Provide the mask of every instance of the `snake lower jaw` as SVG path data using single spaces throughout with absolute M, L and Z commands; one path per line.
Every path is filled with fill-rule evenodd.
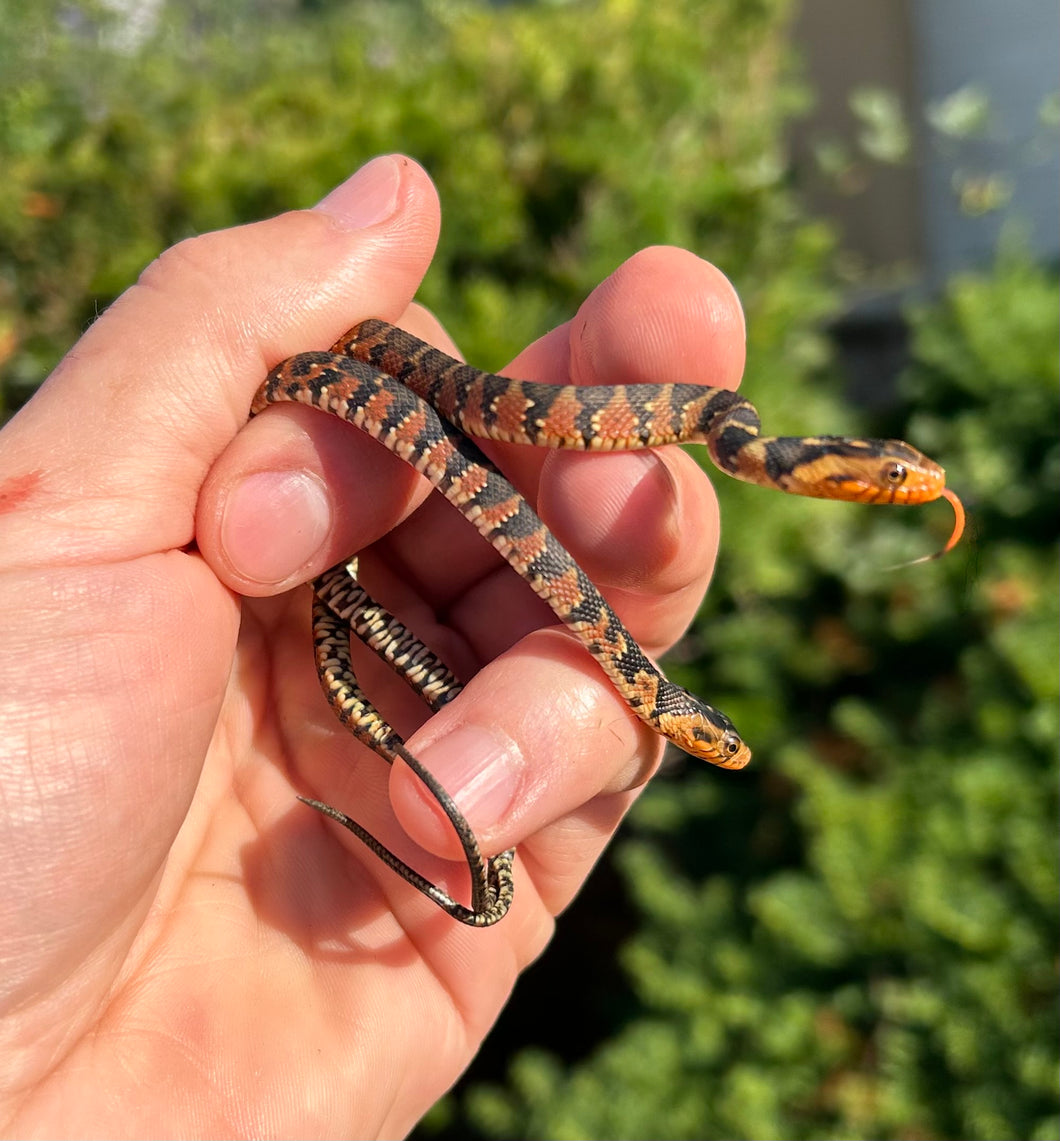
M 705 758 L 711 763 L 719 767 L 729 770 L 737 770 L 742 769 L 750 763 L 753 755 L 749 747 L 741 742 L 737 751 L 731 754 L 725 753 Z
M 699 739 L 689 742 L 676 742 L 682 748 L 695 758 L 728 770 L 738 770 L 747 766 L 752 758 L 752 751 L 742 740 L 733 734 L 726 734 L 720 739 Z

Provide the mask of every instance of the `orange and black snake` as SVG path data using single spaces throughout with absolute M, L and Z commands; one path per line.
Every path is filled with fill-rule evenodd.
M 732 391 L 689 384 L 582 387 L 530 383 L 490 374 L 458 361 L 387 322 L 371 318 L 345 333 L 328 352 L 304 352 L 275 366 L 255 396 L 252 414 L 280 401 L 296 401 L 339 416 L 369 434 L 426 476 L 474 525 L 586 646 L 632 711 L 650 727 L 693 756 L 732 770 L 745 766 L 751 754 L 727 716 L 667 679 L 647 658 L 603 597 L 522 497 L 469 437 L 540 446 L 593 450 L 642 448 L 671 443 L 704 443 L 718 468 L 737 479 L 799 495 L 872 503 L 917 504 L 945 496 L 958 516 L 946 551 L 960 539 L 964 513 L 938 465 L 902 441 L 827 437 L 763 437 L 755 407 Z M 462 905 L 410 867 L 344 813 L 316 800 L 304 800 L 357 835 L 386 863 L 455 918 L 474 926 L 489 926 L 505 914 L 513 897 L 512 850 L 485 860 L 468 825 L 440 784 L 420 765 L 358 687 L 348 650 L 351 629 L 378 653 L 436 710 L 459 691 L 457 679 L 410 631 L 363 593 L 351 564 L 334 567 L 313 583 L 317 667 L 325 694 L 341 722 L 390 763 L 397 757 L 409 765 L 440 803 L 460 837 L 472 879 L 471 906 Z

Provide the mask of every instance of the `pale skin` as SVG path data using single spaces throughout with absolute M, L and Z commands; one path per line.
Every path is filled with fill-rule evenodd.
M 537 956 L 661 754 L 661 741 L 636 721 L 581 646 L 465 522 L 401 462 L 348 425 L 301 407 L 274 408 L 247 424 L 249 401 L 270 366 L 301 350 L 325 347 L 360 318 L 383 316 L 452 351 L 443 328 L 411 300 L 433 254 L 440 212 L 431 181 L 412 161 L 391 156 L 370 163 L 314 209 L 191 240 L 167 252 L 89 330 L 0 438 L 0 754 L 2 758 L 0 1119 L 11 1136 L 403 1136 L 467 1066 L 523 968 Z M 336 804 L 460 898 L 467 894 L 455 839 L 413 778 L 355 744 L 322 700 L 312 660 L 307 579 L 358 550 L 366 583 L 470 682 L 458 700 L 433 716 L 387 671 L 362 657 L 364 681 L 465 812 L 487 853 L 518 845 L 515 905 L 497 927 L 475 931 L 455 923 L 337 827 L 294 799 L 299 793 Z M 588 571 L 650 654 L 662 654 L 688 625 L 710 576 L 718 538 L 717 508 L 706 476 L 681 450 L 593 457 L 500 446 L 490 451 Z M 592 293 L 573 319 L 529 347 L 504 371 L 531 380 L 578 384 L 685 381 L 736 387 L 743 365 L 743 322 L 734 292 L 719 271 L 684 251 L 654 248 L 633 257 Z

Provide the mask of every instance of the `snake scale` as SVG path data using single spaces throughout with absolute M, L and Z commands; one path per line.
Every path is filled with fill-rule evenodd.
M 731 390 L 684 384 L 583 387 L 530 383 L 491 374 L 460 362 L 385 321 L 370 318 L 347 332 L 326 352 L 305 352 L 275 366 L 253 399 L 252 415 L 279 401 L 296 401 L 336 415 L 365 431 L 424 475 L 484 536 L 582 642 L 635 715 L 684 751 L 727 769 L 743 768 L 751 753 L 727 716 L 668 679 L 651 663 L 594 585 L 525 501 L 470 437 L 535 446 L 596 450 L 643 448 L 672 443 L 704 443 L 717 468 L 738 479 L 798 495 L 872 503 L 917 504 L 945 496 L 958 517 L 946 551 L 958 541 L 964 521 L 959 499 L 946 487 L 943 469 L 905 442 L 832 436 L 764 437 L 755 407 Z M 486 860 L 466 820 L 437 780 L 412 756 L 359 687 L 350 659 L 351 630 L 379 655 L 435 710 L 459 693 L 458 679 L 402 623 L 372 600 L 357 583 L 355 562 L 334 567 L 314 581 L 313 621 L 317 668 L 325 695 L 342 724 L 391 764 L 397 758 L 408 764 L 446 812 L 460 839 L 471 876 L 471 906 L 464 906 L 413 869 L 346 814 L 320 801 L 300 798 L 352 832 L 396 872 L 459 921 L 482 928 L 504 917 L 513 898 L 513 849 Z

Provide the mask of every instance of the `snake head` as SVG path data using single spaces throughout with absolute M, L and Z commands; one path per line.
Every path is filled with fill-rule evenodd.
M 836 437 L 809 437 L 800 439 L 781 438 L 767 442 L 778 461 L 774 469 L 777 484 L 788 492 L 810 497 L 869 503 L 912 505 L 933 501 L 945 493 L 945 472 L 937 463 L 903 441 Z
M 680 686 L 673 685 L 672 693 L 680 696 L 675 708 L 659 717 L 659 730 L 677 746 L 696 758 L 727 769 L 741 769 L 750 762 L 752 754 L 731 722 L 725 715 Z
M 699 730 L 694 732 L 692 739 L 686 749 L 694 757 L 726 769 L 743 769 L 750 761 L 753 753 L 733 728 L 722 733 L 714 735 L 704 733 Z

